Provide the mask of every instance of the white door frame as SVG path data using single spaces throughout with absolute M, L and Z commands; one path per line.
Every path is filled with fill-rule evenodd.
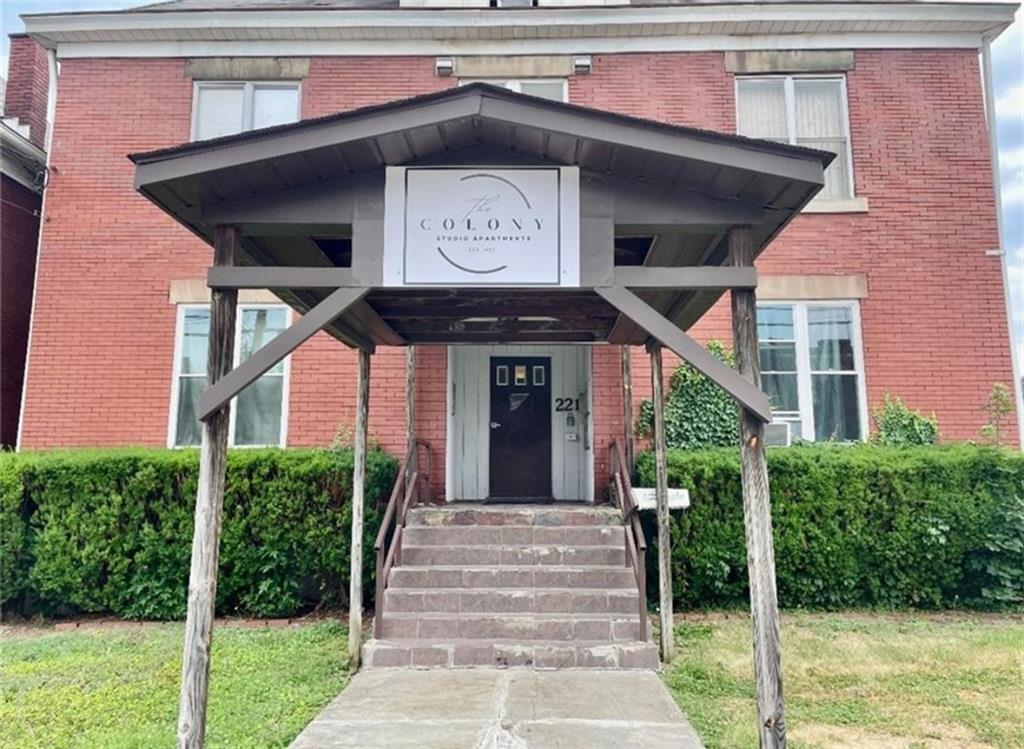
M 583 363 L 586 386 L 586 411 L 580 413 L 579 439 L 584 442 L 582 494 L 581 500 L 592 503 L 594 499 L 594 486 L 595 454 L 593 416 L 593 347 L 582 344 L 543 345 L 543 348 L 562 351 L 570 349 L 578 352 L 582 348 L 584 352 Z M 455 395 L 455 366 L 456 346 L 447 346 L 445 465 L 445 501 L 457 500 L 455 489 L 455 469 L 456 453 L 454 436 L 456 432 Z M 472 346 L 476 348 L 487 349 L 487 355 L 515 355 L 519 349 L 528 348 L 530 356 L 546 355 L 540 349 L 542 345 L 517 344 Z M 552 430 L 557 430 L 556 423 L 557 415 L 552 407 Z M 489 442 L 481 445 L 481 449 L 487 451 L 487 459 L 489 463 Z M 556 432 L 552 440 L 552 450 L 555 451 L 555 439 L 560 438 Z M 558 468 L 553 454 L 552 459 L 553 474 Z M 552 387 L 552 399 L 559 397 L 556 388 Z M 556 381 L 556 373 L 552 370 L 552 380 Z M 553 487 L 557 484 L 553 475 Z

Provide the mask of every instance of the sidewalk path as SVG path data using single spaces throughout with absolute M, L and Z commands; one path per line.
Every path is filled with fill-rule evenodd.
M 359 672 L 345 689 L 293 742 L 292 749 L 704 749 L 702 744 L 655 672 L 635 671 L 491 669 L 440 670 L 382 669 Z

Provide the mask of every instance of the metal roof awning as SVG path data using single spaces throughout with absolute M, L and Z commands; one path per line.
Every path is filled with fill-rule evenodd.
M 134 155 L 137 190 L 210 244 L 217 224 L 240 226 L 245 265 L 321 268 L 353 268 L 353 232 L 359 220 L 383 216 L 384 169 L 390 166 L 463 165 L 492 166 L 574 166 L 580 169 L 581 216 L 607 215 L 614 238 L 615 273 L 625 274 L 627 267 L 692 268 L 723 265 L 730 226 L 750 226 L 756 256 L 822 187 L 830 153 L 642 119 L 523 95 L 485 84 L 472 84 L 439 92 L 291 124 Z M 400 345 L 408 343 L 565 342 L 642 343 L 649 337 L 591 289 L 414 289 L 374 288 L 326 329 L 350 345 Z M 636 286 L 636 295 L 685 331 L 723 292 L 713 284 L 695 283 L 667 288 Z M 316 305 L 332 291 L 307 285 L 272 289 L 284 300 L 303 311 Z M 591 252 L 584 239 L 581 253 Z

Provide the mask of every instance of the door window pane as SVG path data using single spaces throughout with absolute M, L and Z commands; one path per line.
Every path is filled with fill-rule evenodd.
M 243 130 L 244 84 L 235 85 L 204 85 L 199 87 L 197 95 L 196 139 L 201 140 L 239 133 Z
M 253 119 L 252 128 L 255 129 L 294 122 L 298 119 L 299 103 L 299 92 L 297 86 L 266 86 L 256 85 L 253 91 Z
M 831 374 L 813 374 L 812 379 L 814 424 L 816 440 L 854 441 L 861 437 L 859 418 L 857 376 L 850 374 L 837 375 Z
M 851 371 L 855 369 L 852 333 L 852 317 L 850 307 L 824 307 L 812 306 L 807 309 L 810 364 L 811 371 L 825 370 L 832 371 Z

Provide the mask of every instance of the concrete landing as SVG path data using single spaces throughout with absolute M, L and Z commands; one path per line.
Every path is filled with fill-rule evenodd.
M 441 671 L 386 669 L 359 672 L 345 689 L 292 743 L 291 749 L 701 749 L 703 745 L 655 673 L 639 671 L 555 671 L 476 669 Z

